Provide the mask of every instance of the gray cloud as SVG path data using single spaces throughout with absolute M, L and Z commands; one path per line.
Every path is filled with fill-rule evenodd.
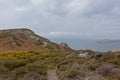
M 119 6 L 120 0 L 75 0 L 0 0 L 0 27 L 1 29 L 8 28 L 17 28 L 24 27 L 32 29 L 39 34 L 49 37 L 79 37 L 98 38 L 119 38 L 120 30 L 120 22 L 119 24 L 120 18 L 120 4 Z

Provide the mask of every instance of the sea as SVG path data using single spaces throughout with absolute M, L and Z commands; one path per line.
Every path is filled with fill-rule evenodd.
M 116 50 L 120 50 L 120 41 L 105 43 L 99 43 L 97 39 L 70 39 L 56 38 L 51 38 L 52 40 L 53 41 L 57 43 L 65 42 L 66 43 L 73 49 L 78 50 L 86 50 L 87 49 L 99 52 L 104 52 Z

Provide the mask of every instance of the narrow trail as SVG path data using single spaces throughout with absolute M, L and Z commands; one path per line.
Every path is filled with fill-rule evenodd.
M 50 70 L 48 71 L 47 72 L 48 80 L 58 80 L 57 73 L 56 75 L 56 70 Z

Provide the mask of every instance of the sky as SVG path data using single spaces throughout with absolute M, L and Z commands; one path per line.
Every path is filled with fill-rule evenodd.
M 119 37 L 120 31 L 120 0 L 0 0 L 0 29 L 22 28 L 27 28 L 31 29 L 36 32 L 36 33 L 49 38 L 53 37 L 54 38 L 83 38 L 102 39 L 120 39 L 120 35 Z

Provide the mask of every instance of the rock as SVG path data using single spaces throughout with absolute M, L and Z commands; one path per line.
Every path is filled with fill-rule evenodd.
M 86 53 L 81 53 L 77 56 L 83 58 L 87 58 L 88 54 L 88 52 L 84 52 Z
M 69 48 L 68 44 L 64 42 L 63 42 L 59 45 L 66 48 Z

